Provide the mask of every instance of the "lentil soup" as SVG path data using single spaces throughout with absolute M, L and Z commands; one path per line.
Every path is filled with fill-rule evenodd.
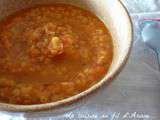
M 69 5 L 56 4 L 54 5 L 40 5 L 17 12 L 12 15 L 7 17 L 0 22 L 0 86 L 0 100 L 1 102 L 24 105 L 39 104 L 58 101 L 72 96 L 81 93 L 95 84 L 102 79 L 107 72 L 111 64 L 113 56 L 113 48 L 112 39 L 110 34 L 104 23 L 91 13 L 82 9 Z

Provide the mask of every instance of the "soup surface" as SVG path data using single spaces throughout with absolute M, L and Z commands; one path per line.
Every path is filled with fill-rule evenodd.
M 89 12 L 73 6 L 58 4 L 53 5 L 43 5 L 37 6 L 20 11 L 17 12 L 12 15 L 7 17 L 0 22 L 0 93 L 0 101 L 7 103 L 28 105 L 31 104 L 39 104 L 57 101 L 73 96 L 89 88 L 102 79 L 107 72 L 112 61 L 113 51 L 112 39 L 110 34 L 103 22 L 99 20 L 96 16 Z

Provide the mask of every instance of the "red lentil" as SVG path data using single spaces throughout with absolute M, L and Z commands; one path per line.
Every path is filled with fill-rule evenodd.
M 89 12 L 73 6 L 56 4 L 58 5 L 42 5 L 30 8 L 17 12 L 0 22 L 0 85 L 0 101 L 7 103 L 28 105 L 29 104 L 39 104 L 57 101 L 73 96 L 87 89 L 102 79 L 107 72 L 112 61 L 113 51 L 112 39 L 108 30 L 105 26 L 96 16 Z

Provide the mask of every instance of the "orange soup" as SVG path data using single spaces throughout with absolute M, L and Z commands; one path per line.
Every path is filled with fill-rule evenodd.
M 0 22 L 0 93 L 0 100 L 1 102 L 24 105 L 39 104 L 58 101 L 78 94 L 84 91 L 92 86 L 102 79 L 107 72 L 111 64 L 113 56 L 113 47 L 111 35 L 108 30 L 100 19 L 91 13 L 80 8 L 68 5 L 57 4 L 53 5 L 40 5 L 17 12 L 12 15 L 7 17 Z

